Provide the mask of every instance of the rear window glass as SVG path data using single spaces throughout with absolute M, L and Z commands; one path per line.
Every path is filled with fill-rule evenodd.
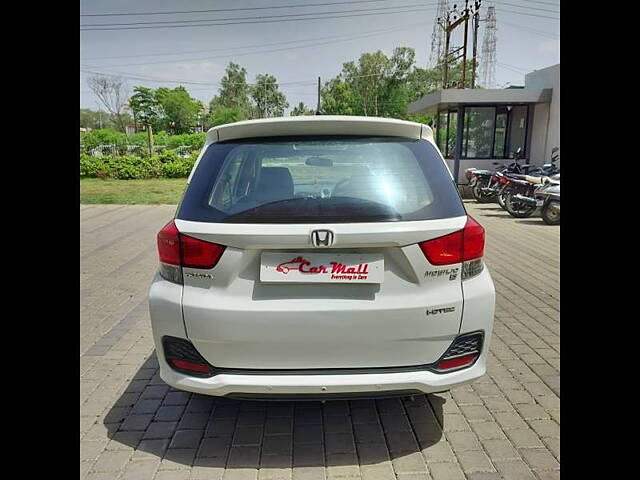
M 234 223 L 319 223 L 426 220 L 465 215 L 463 205 L 452 179 L 433 145 L 426 141 L 393 137 L 295 138 L 279 137 L 215 143 L 209 146 L 198 165 L 178 210 L 177 218 L 194 221 Z

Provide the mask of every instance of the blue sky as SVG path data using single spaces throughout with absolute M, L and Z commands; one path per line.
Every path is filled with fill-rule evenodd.
M 414 47 L 418 66 L 427 66 L 437 0 L 242 0 L 85 0 L 80 3 L 81 15 L 220 10 L 226 11 L 147 15 L 81 16 L 80 87 L 80 107 L 97 109 L 98 104 L 87 84 L 88 71 L 123 74 L 130 89 L 137 85 L 174 87 L 181 84 L 165 80 L 192 82 L 184 85 L 194 97 L 208 103 L 217 90 L 226 65 L 230 60 L 247 68 L 249 82 L 253 82 L 257 73 L 275 74 L 292 107 L 300 101 L 315 107 L 318 75 L 323 81 L 338 74 L 344 62 L 357 59 L 361 53 L 381 50 L 389 55 L 396 46 Z M 496 80 L 499 86 L 524 83 L 524 73 L 559 63 L 559 0 L 495 0 L 498 24 Z M 260 22 L 274 16 L 321 13 L 334 17 L 344 10 L 343 17 L 297 21 Z M 189 20 L 188 27 L 157 28 L 147 22 L 171 22 Z M 87 30 L 87 25 L 106 24 L 119 30 Z M 220 25 L 222 19 L 242 17 L 246 23 Z M 300 8 L 264 8 L 278 6 L 305 5 L 325 4 Z M 482 10 L 483 16 L 489 1 L 485 0 Z M 481 46 L 483 29 L 481 25 L 479 42 Z M 448 0 L 450 5 L 463 1 Z M 219 25 L 194 26 L 203 23 Z

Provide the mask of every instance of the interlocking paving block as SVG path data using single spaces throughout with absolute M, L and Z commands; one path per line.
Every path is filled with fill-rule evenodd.
M 473 383 L 442 393 L 403 398 L 316 402 L 248 402 L 198 395 L 169 388 L 160 378 L 148 318 L 147 291 L 157 267 L 154 235 L 174 214 L 175 206 L 92 206 L 81 213 L 81 478 L 131 480 L 177 479 L 210 480 L 454 480 L 559 479 L 560 454 L 559 349 L 559 229 L 546 226 L 538 219 L 515 220 L 494 204 L 465 203 L 467 210 L 487 229 L 485 260 L 495 281 L 497 301 L 494 331 L 489 353 L 487 375 Z

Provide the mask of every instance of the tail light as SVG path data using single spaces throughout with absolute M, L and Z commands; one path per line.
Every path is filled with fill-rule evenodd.
M 160 273 L 165 279 L 177 283 L 182 283 L 182 267 L 202 269 L 210 269 L 214 268 L 225 250 L 225 246 L 205 241 L 180 233 L 172 220 L 161 229 L 157 236 L 157 241 L 160 264 Z
M 508 179 L 504 177 L 503 177 L 499 179 L 499 182 L 503 184 L 505 184 L 509 183 L 509 179 Z
M 472 366 L 481 354 L 484 335 L 482 331 L 459 335 L 454 340 L 445 353 L 435 365 L 434 370 L 439 373 L 447 373 Z
M 482 272 L 483 266 L 482 258 L 484 253 L 485 235 L 484 228 L 476 221 L 471 216 L 467 216 L 467 221 L 463 229 L 444 236 L 440 237 L 420 243 L 419 246 L 430 264 L 437 266 L 441 266 L 462 263 L 462 279 L 464 280 L 475 276 Z
M 165 335 L 162 339 L 163 351 L 166 361 L 174 370 L 188 375 L 202 377 L 209 377 L 213 375 L 213 369 L 210 365 L 199 353 L 195 348 L 192 343 L 185 339 Z

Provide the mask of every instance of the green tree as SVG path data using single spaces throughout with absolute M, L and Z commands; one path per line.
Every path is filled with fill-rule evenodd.
M 291 112 L 291 116 L 315 115 L 315 110 L 306 106 L 303 102 L 299 102 L 299 104 L 293 108 Z
M 173 89 L 169 89 L 165 87 L 158 88 L 155 93 L 156 100 L 163 110 L 165 126 L 168 131 L 174 134 L 188 133 L 192 128 L 198 124 L 200 114 L 203 109 L 202 103 L 197 100 L 192 98 L 183 86 L 179 86 Z
M 345 115 L 360 115 L 361 113 L 357 105 L 355 94 L 350 83 L 348 83 L 342 78 L 342 74 L 324 83 L 321 89 L 321 109 L 324 114 Z
M 157 128 L 160 120 L 163 114 L 161 105 L 160 104 L 156 97 L 155 91 L 147 87 L 139 86 L 134 88 L 134 93 L 129 100 L 129 106 L 134 114 L 136 122 L 141 125 L 151 125 Z
M 149 156 L 153 155 L 154 150 L 153 145 L 153 133 L 154 127 L 157 127 L 161 120 L 162 114 L 162 108 L 154 90 L 150 88 L 141 86 L 134 88 L 134 93 L 129 100 L 129 105 L 135 115 L 136 123 L 144 125 L 147 131 L 148 139 L 147 145 Z
M 221 125 L 235 122 L 240 121 L 245 119 L 244 114 L 239 108 L 233 107 L 228 107 L 220 106 L 212 113 L 210 119 L 212 127 L 213 126 Z
M 428 123 L 431 117 L 414 115 L 407 112 L 408 104 L 441 88 L 442 74 L 440 68 L 426 69 L 415 66 L 415 50 L 407 47 L 397 47 L 389 58 L 381 51 L 362 54 L 358 60 L 344 63 L 339 75 L 325 83 L 321 89 L 322 109 L 324 113 L 348 115 L 369 115 L 406 119 Z M 461 78 L 462 64 L 458 63 L 449 68 L 449 78 L 455 82 Z M 471 78 L 471 62 L 469 61 L 467 71 L 467 84 L 470 88 Z
M 285 110 L 289 105 L 283 92 L 280 91 L 276 78 L 268 74 L 260 74 L 256 76 L 256 83 L 250 89 L 250 93 L 254 103 L 254 107 L 255 117 L 259 118 L 263 118 L 283 116 Z
M 245 68 L 241 67 L 237 64 L 230 62 L 226 68 L 225 75 L 221 80 L 221 87 L 217 95 L 210 101 L 209 110 L 212 117 L 216 115 L 216 110 L 221 107 L 229 108 L 233 108 L 240 112 L 243 118 L 248 118 L 252 112 L 252 107 L 250 97 L 250 89 L 246 79 L 247 73 Z

